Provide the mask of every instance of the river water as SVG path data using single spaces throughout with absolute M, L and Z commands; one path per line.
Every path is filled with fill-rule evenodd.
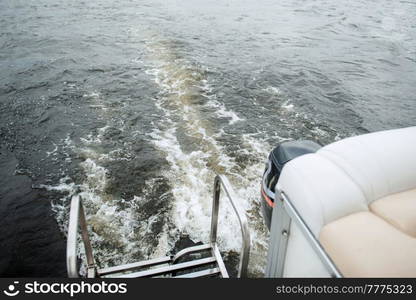
M 15 225 L 21 229 L 2 238 L 3 255 L 0 272 L 4 274 L 64 275 L 64 247 L 70 197 L 78 191 L 84 199 L 97 263 L 102 267 L 170 254 L 180 240 L 196 242 L 208 242 L 214 173 L 225 174 L 235 188 L 239 203 L 247 211 L 252 237 L 252 249 L 249 268 L 251 277 L 263 276 L 268 238 L 259 210 L 259 185 L 267 153 L 280 141 L 296 139 L 311 139 L 323 145 L 348 136 L 386 129 L 416 125 L 416 1 L 409 1 L 247 0 L 168 0 L 118 0 L 67 1 L 61 0 L 2 0 L 0 6 L 0 141 L 3 188 L 1 192 L 1 215 L 12 219 L 3 218 L 2 230 L 9 233 Z M 227 256 L 237 253 L 241 244 L 238 222 L 224 200 L 220 209 L 219 240 L 221 251 Z M 23 251 L 28 244 L 15 236 L 25 233 L 35 250 L 40 239 L 52 257 L 60 257 L 55 269 L 40 272 L 43 262 L 38 259 L 40 251 Z M 29 192 L 31 201 L 42 203 L 42 213 L 31 214 L 32 210 L 16 208 Z M 20 191 L 14 177 L 19 177 L 32 191 Z M 34 262 L 33 266 L 13 271 L 14 265 Z M 40 224 L 45 224 L 40 231 L 32 232 Z

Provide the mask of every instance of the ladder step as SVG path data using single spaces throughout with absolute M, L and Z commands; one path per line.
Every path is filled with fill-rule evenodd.
M 98 270 L 99 277 L 100 276 L 102 276 L 117 273 L 126 271 L 138 268 L 154 266 L 156 265 L 168 263 L 171 261 L 171 257 L 167 256 L 166 257 L 158 258 L 145 261 L 142 261 L 128 264 L 111 267 Z
M 209 244 L 203 244 L 205 245 L 201 245 L 189 247 L 184 249 L 180 251 L 172 258 L 172 262 L 174 263 L 181 257 L 185 255 L 197 252 L 204 251 L 211 249 L 213 247 Z
M 174 278 L 189 278 L 206 277 L 215 275 L 221 273 L 219 268 L 214 268 L 210 269 L 194 272 L 186 274 L 180 275 L 173 277 Z
M 164 274 L 170 273 L 174 271 L 184 270 L 199 266 L 210 264 L 211 264 L 217 261 L 215 257 L 208 257 L 210 258 L 205 258 L 191 261 L 163 267 L 156 268 L 148 270 L 130 273 L 117 276 L 113 277 L 116 278 L 128 278 L 147 277 Z

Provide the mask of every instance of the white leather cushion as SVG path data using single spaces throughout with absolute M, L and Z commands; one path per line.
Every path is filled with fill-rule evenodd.
M 416 277 L 416 239 L 402 232 L 383 219 L 370 212 L 359 212 L 361 213 L 352 214 L 328 224 L 322 230 L 320 237 L 320 242 L 341 272 L 346 277 Z
M 349 214 L 356 212 L 369 210 L 365 198 L 361 190 L 344 171 L 322 156 L 315 154 L 308 154 L 299 157 L 287 163 L 283 169 L 277 187 L 289 197 L 298 211 L 310 228 L 317 238 L 320 231 L 324 225 Z
M 407 128 L 384 131 L 348 138 L 328 145 L 320 149 L 317 154 L 322 156 L 330 160 L 339 167 L 360 187 L 364 194 L 368 204 L 382 197 L 410 189 L 416 188 L 416 126 Z

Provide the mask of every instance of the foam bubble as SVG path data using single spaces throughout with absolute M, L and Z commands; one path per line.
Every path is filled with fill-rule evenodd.
M 269 86 L 263 89 L 263 90 L 271 94 L 277 95 L 281 95 L 281 91 L 276 87 L 272 86 Z

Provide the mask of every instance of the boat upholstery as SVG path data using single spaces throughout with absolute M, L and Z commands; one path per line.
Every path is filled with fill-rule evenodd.
M 416 189 L 412 189 L 407 191 L 397 193 L 387 196 L 375 201 L 370 204 L 370 210 L 375 214 L 384 219 L 397 228 L 407 234 L 415 238 L 416 238 Z
M 393 226 L 388 222 L 374 214 L 370 212 L 359 212 L 343 217 L 324 226 L 320 234 L 320 241 L 322 245 L 341 271 L 345 277 L 416 277 L 416 239 L 410 236 Z
M 365 276 L 416 276 L 416 258 L 408 253 L 416 251 L 416 127 L 405 128 L 367 134 L 338 141 L 322 148 L 315 153 L 301 156 L 287 163 L 283 169 L 277 187 L 287 195 L 311 230 L 338 267 L 343 275 L 356 277 Z M 303 276 L 324 276 L 328 275 L 317 256 L 309 246 L 296 225 L 292 223 L 284 269 L 284 276 L 294 277 Z M 407 266 L 393 266 L 398 262 L 404 262 L 407 254 L 414 264 L 403 263 Z M 398 245 L 388 245 L 387 238 L 383 238 L 383 230 L 392 241 Z M 371 244 L 367 242 L 378 238 L 384 240 Z

